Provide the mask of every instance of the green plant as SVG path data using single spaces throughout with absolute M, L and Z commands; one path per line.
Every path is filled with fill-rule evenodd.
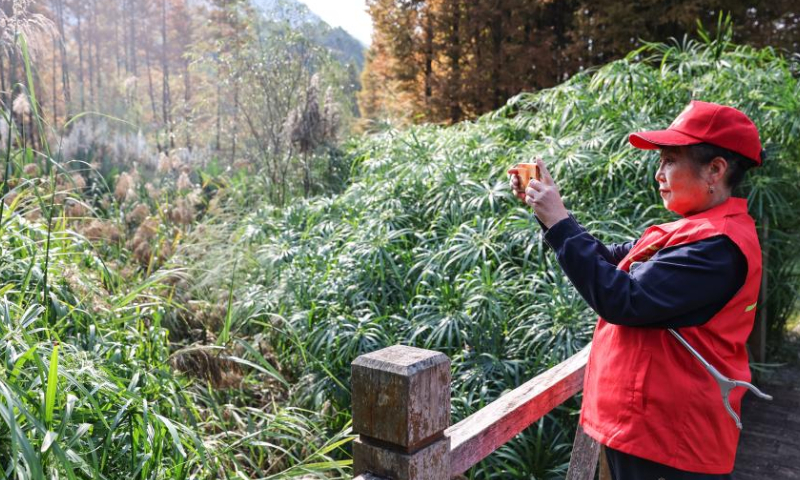
M 580 75 L 553 89 L 518 95 L 501 109 L 474 122 L 445 127 L 426 125 L 374 135 L 351 147 L 354 174 L 347 190 L 331 198 L 298 201 L 283 210 L 261 209 L 244 221 L 257 267 L 248 277 L 240 301 L 255 308 L 280 365 L 295 365 L 295 378 L 302 378 L 287 401 L 312 409 L 326 405 L 345 418 L 349 411 L 349 393 L 338 385 L 347 382 L 350 364 L 357 355 L 399 342 L 445 352 L 453 359 L 453 420 L 458 421 L 512 388 L 574 354 L 590 340 L 595 317 L 556 266 L 539 233 L 540 229 L 530 210 L 510 194 L 505 171 L 511 164 L 540 155 L 545 158 L 569 209 L 592 232 L 606 242 L 631 241 L 649 226 L 676 218 L 662 207 L 653 177 L 657 164 L 655 154 L 630 148 L 626 137 L 633 131 L 664 127 L 693 97 L 739 107 L 756 121 L 770 156 L 764 167 L 752 173 L 739 194 L 748 197 L 751 213 L 761 225 L 769 279 L 766 306 L 772 331 L 779 332 L 796 299 L 798 257 L 792 242 L 800 228 L 800 215 L 788 206 L 800 203 L 795 185 L 799 179 L 800 88 L 792 61 L 771 50 L 733 45 L 724 27 L 718 37 L 646 45 L 626 58 Z M 510 471 L 515 478 L 549 478 L 561 472 L 574 423 L 568 418 L 544 420 L 537 431 L 528 430 L 472 470 L 472 478 L 491 478 Z

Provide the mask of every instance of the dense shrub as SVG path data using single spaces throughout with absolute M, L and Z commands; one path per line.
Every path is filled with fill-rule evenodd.
M 581 222 L 606 242 L 634 239 L 648 226 L 675 218 L 661 206 L 654 179 L 656 153 L 637 151 L 626 144 L 629 131 L 663 127 L 693 98 L 725 103 L 744 109 L 759 125 L 770 158 L 741 186 L 762 233 L 769 287 L 765 306 L 775 340 L 796 297 L 798 213 L 800 102 L 797 64 L 767 50 L 735 46 L 718 40 L 650 45 L 622 60 L 580 75 L 554 89 L 515 97 L 502 109 L 473 122 L 449 127 L 423 126 L 371 136 L 331 155 L 324 187 L 342 194 L 296 202 L 282 210 L 265 202 L 264 178 L 243 167 L 233 178 L 219 179 L 219 172 L 198 172 L 202 185 L 195 186 L 178 158 L 158 158 L 159 182 L 149 185 L 128 172 L 117 176 L 111 189 L 95 170 L 68 182 L 62 173 L 43 176 L 32 160 L 69 167 L 28 147 L 5 152 L 7 185 L 0 213 L 0 463 L 14 478 L 345 478 L 350 412 L 349 365 L 357 355 L 399 342 L 446 352 L 453 360 L 453 418 L 457 421 L 577 351 L 589 341 L 595 317 L 553 262 L 531 211 L 510 195 L 505 170 L 512 164 L 541 154 L 548 162 L 569 207 Z M 468 473 L 473 478 L 564 478 L 577 399 L 536 424 Z
M 570 356 L 590 340 L 595 317 L 562 274 L 544 245 L 531 210 L 510 194 L 505 171 L 512 164 L 541 155 L 549 165 L 568 207 L 589 230 L 608 243 L 636 239 L 647 226 L 677 218 L 662 207 L 654 177 L 658 153 L 633 149 L 626 140 L 631 131 L 665 128 L 692 98 L 728 104 L 746 112 L 758 125 L 769 156 L 764 167 L 752 172 L 741 189 L 760 228 L 770 284 L 765 303 L 774 340 L 778 338 L 798 285 L 796 241 L 799 226 L 797 182 L 800 178 L 800 93 L 795 64 L 772 50 L 731 45 L 724 36 L 713 39 L 652 44 L 598 70 L 582 73 L 554 89 L 518 96 L 501 109 L 474 122 L 449 127 L 423 126 L 375 135 L 353 149 L 355 175 L 348 189 L 336 197 L 297 203 L 282 210 L 263 208 L 249 219 L 248 240 L 256 246 L 258 266 L 248 281 L 254 284 L 241 300 L 268 314 L 267 327 L 281 364 L 294 365 L 306 380 L 296 386 L 292 401 L 315 409 L 332 402 L 344 422 L 349 410 L 347 383 L 350 363 L 357 355 L 400 342 L 445 352 L 453 358 L 453 416 L 455 422 L 517 385 Z M 529 430 L 470 472 L 476 478 L 560 478 L 570 449 L 562 447 L 574 425 L 562 412 Z

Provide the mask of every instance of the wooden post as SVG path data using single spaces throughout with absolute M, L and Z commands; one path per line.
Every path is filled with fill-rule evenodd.
M 450 361 L 445 354 L 407 346 L 394 346 L 360 356 L 352 364 L 352 393 L 353 429 L 359 436 L 353 444 L 354 475 L 370 473 L 393 480 L 450 480 L 450 441 L 443 433 L 450 423 Z
M 577 429 L 568 470 L 566 480 L 578 480 L 593 479 L 598 462 L 601 445 L 586 434 L 580 424 Z
M 767 304 L 768 284 L 767 280 L 768 256 L 769 248 L 768 244 L 769 230 L 768 218 L 764 217 L 761 221 L 761 229 L 760 242 L 762 249 L 762 276 L 758 302 L 758 311 L 754 323 L 754 327 L 749 338 L 749 344 L 752 358 L 755 362 L 760 363 L 766 362 L 767 313 Z
M 606 455 L 605 448 L 607 447 L 601 446 L 600 455 L 599 467 L 599 471 L 598 480 L 612 480 L 612 478 Z

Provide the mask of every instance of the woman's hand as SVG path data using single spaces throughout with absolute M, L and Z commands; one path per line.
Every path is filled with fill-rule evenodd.
M 543 224 L 548 228 L 552 227 L 555 223 L 569 216 L 561 198 L 557 187 L 542 159 L 536 159 L 541 175 L 541 181 L 532 178 L 524 192 L 525 196 L 524 201 L 529 205 L 533 207 L 536 215 Z M 519 183 L 520 181 L 518 175 L 512 175 L 510 182 L 511 187 L 515 195 L 519 197 L 522 192 Z
M 523 189 L 520 185 L 521 181 L 519 175 L 513 173 L 510 177 L 510 186 L 515 197 L 522 199 L 520 200 L 525 200 L 525 194 Z

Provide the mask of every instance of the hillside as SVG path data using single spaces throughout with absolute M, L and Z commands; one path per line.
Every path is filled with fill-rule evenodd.
M 320 194 L 287 196 L 285 206 L 270 202 L 270 164 L 194 162 L 176 152 L 160 152 L 150 170 L 121 170 L 125 149 L 96 143 L 85 162 L 66 152 L 86 149 L 85 138 L 108 138 L 107 129 L 77 123 L 57 155 L 27 144 L 19 126 L 0 131 L 4 182 L 0 213 L 0 414 L 0 455 L 3 471 L 16 478 L 178 478 L 351 478 L 350 364 L 358 355 L 400 342 L 443 352 L 453 360 L 452 417 L 456 422 L 580 349 L 590 340 L 595 316 L 554 263 L 531 210 L 511 195 L 505 170 L 514 163 L 543 155 L 574 217 L 603 241 L 618 242 L 638 237 L 646 227 L 675 217 L 663 208 L 653 177 L 657 154 L 629 147 L 628 132 L 666 126 L 692 98 L 729 104 L 745 111 L 758 125 L 769 157 L 764 166 L 750 173 L 740 192 L 759 224 L 770 287 L 764 301 L 772 338 L 776 342 L 796 302 L 800 195 L 800 87 L 797 58 L 784 58 L 772 50 L 738 46 L 724 38 L 653 45 L 547 90 L 519 95 L 498 111 L 450 127 L 427 125 L 357 137 L 318 158 L 313 166 L 325 181 Z M 471 479 L 563 479 L 580 398 L 574 398 L 467 472 Z M 12 109 L 32 123 L 42 119 L 21 94 Z M 131 149 L 147 145 L 142 135 L 130 138 Z M 102 154 L 118 162 L 103 172 Z M 258 112 L 274 106 L 266 101 L 252 107 Z
M 304 4 L 296 0 L 252 0 L 252 4 L 261 11 L 266 19 L 276 21 L 286 21 L 294 28 L 299 30 L 319 44 L 329 49 L 339 61 L 345 64 L 353 63 L 359 73 L 364 65 L 364 54 L 366 47 L 359 41 L 340 27 L 332 27 L 315 14 Z

